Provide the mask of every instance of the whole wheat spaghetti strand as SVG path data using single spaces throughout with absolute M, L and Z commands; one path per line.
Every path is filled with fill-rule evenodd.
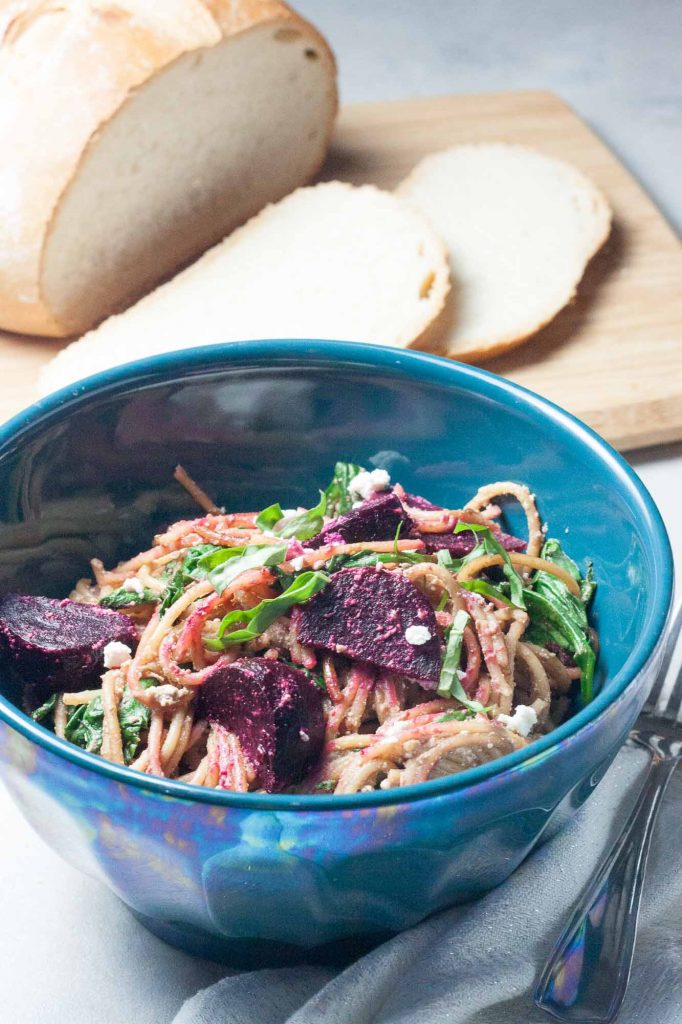
M 67 721 L 67 713 L 65 703 L 62 695 L 59 695 L 56 700 L 54 714 L 54 730 L 56 735 L 64 740 Z
M 580 589 L 578 583 L 561 567 L 544 559 L 526 554 L 514 552 L 508 552 L 509 558 L 514 566 L 546 572 L 560 579 L 574 596 L 580 597 Z M 457 574 L 457 578 L 460 582 L 473 579 L 487 568 L 504 564 L 504 560 L 501 555 L 483 555 L 473 560 L 462 567 Z
M 168 776 L 173 777 L 175 776 L 179 765 L 186 753 L 188 748 L 188 741 L 191 730 L 192 722 L 191 716 L 187 716 L 174 752 L 166 767 Z
M 502 481 L 483 486 L 467 504 L 467 508 L 479 511 L 487 505 L 492 503 L 495 498 L 508 495 L 514 496 L 521 506 L 526 516 L 528 531 L 527 553 L 531 556 L 539 555 L 544 542 L 542 527 L 534 496 L 526 486 L 510 481 Z
M 77 706 L 83 704 L 89 704 L 97 697 L 102 697 L 102 692 L 100 688 L 96 690 L 88 690 L 76 692 L 66 692 L 61 695 L 62 702 L 68 706 Z
M 385 553 L 393 552 L 394 550 L 403 551 L 422 551 L 425 543 L 421 540 L 400 540 L 396 542 L 392 541 L 375 541 L 348 543 L 343 543 L 326 545 L 312 551 L 307 552 L 302 558 L 304 566 L 312 566 L 321 565 L 335 555 L 346 554 L 356 554 L 360 552 Z
M 204 511 L 211 514 L 221 514 L 222 510 L 213 502 L 202 488 L 193 480 L 182 466 L 178 464 L 175 469 L 173 474 L 175 479 L 189 494 Z
M 157 710 L 153 710 L 151 716 L 151 720 L 148 737 L 147 754 L 148 754 L 147 771 L 151 774 L 162 777 L 165 775 L 161 761 L 161 753 L 164 724 L 164 718 L 162 713 Z
M 551 689 L 547 673 L 542 663 L 530 646 L 519 642 L 517 649 L 517 657 L 524 665 L 528 673 L 530 684 L 530 691 L 528 704 L 535 710 L 539 724 L 544 724 L 548 716 L 551 699 Z
M 124 758 L 120 724 L 118 715 L 119 697 L 117 686 L 120 674 L 117 669 L 105 672 L 102 678 L 102 688 L 101 695 L 103 711 L 103 733 L 102 756 L 115 763 L 124 764 Z
M 174 754 L 183 728 L 187 717 L 186 707 L 180 707 L 174 711 L 166 732 L 160 751 L 160 761 L 164 769 L 164 773 L 168 773 L 168 762 Z

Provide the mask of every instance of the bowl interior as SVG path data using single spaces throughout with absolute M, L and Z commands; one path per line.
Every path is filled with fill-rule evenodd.
M 451 507 L 461 506 L 483 483 L 507 479 L 526 482 L 535 493 L 550 532 L 582 566 L 591 558 L 598 587 L 592 614 L 603 644 L 598 675 L 606 687 L 661 631 L 667 610 L 671 581 L 666 535 L 652 501 L 623 461 L 586 429 L 549 404 L 481 371 L 416 353 L 340 343 L 260 342 L 239 344 L 172 355 L 121 368 L 40 404 L 8 425 L 0 439 L 0 589 L 64 596 L 80 576 L 89 575 L 89 558 L 98 556 L 108 565 L 150 546 L 154 530 L 179 517 L 193 517 L 198 511 L 171 475 L 178 461 L 227 510 L 255 509 L 279 499 L 283 507 L 313 504 L 337 459 L 384 467 L 409 490 Z M 523 529 L 517 514 L 510 510 L 511 529 Z

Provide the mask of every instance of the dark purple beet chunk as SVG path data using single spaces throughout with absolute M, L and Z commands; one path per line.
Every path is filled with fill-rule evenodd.
M 208 720 L 226 728 L 238 737 L 245 757 L 255 772 L 257 786 L 268 792 L 278 792 L 301 781 L 319 759 L 324 742 L 325 724 L 321 691 L 305 673 L 281 662 L 265 658 L 244 658 L 227 665 L 217 665 L 198 692 L 200 703 Z
M 434 612 L 429 602 L 406 576 L 371 566 L 342 570 L 335 574 L 328 585 L 305 604 L 294 609 L 294 618 L 299 638 L 304 644 L 334 652 L 386 669 L 404 674 L 418 681 L 426 688 L 434 688 L 440 678 L 441 654 Z M 410 644 L 404 635 L 409 626 L 426 626 L 432 637 L 425 643 L 420 645 Z
M 443 507 L 434 504 L 421 496 L 409 493 L 405 493 L 405 504 L 411 507 L 427 511 L 440 511 Z
M 576 664 L 572 656 L 568 650 L 556 643 L 551 642 L 546 645 L 547 649 L 556 656 L 561 663 L 563 665 L 567 668 L 576 668 Z
M 457 534 L 451 533 L 427 533 L 419 534 L 425 545 L 425 550 L 429 553 L 434 553 L 440 550 L 447 550 L 455 557 L 462 557 L 470 553 L 478 542 L 476 534 L 472 531 L 464 531 Z M 526 542 L 509 534 L 500 532 L 494 535 L 506 550 L 517 552 L 525 551 Z
M 104 669 L 103 649 L 110 641 L 121 641 L 133 649 L 137 642 L 137 632 L 131 620 L 123 614 L 94 605 L 82 604 L 68 600 L 57 600 L 39 596 L 10 594 L 0 598 L 0 657 L 24 683 L 57 690 L 81 691 L 97 684 Z
M 323 545 L 333 543 L 353 543 L 367 541 L 391 540 L 395 537 L 398 526 L 402 523 L 401 535 L 406 537 L 413 526 L 412 521 L 405 511 L 398 497 L 390 491 L 377 497 L 364 502 L 361 506 L 333 520 L 318 534 L 307 543 L 310 548 L 318 548 Z

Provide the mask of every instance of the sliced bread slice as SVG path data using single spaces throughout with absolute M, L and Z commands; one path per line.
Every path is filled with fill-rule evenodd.
M 112 313 L 121 310 L 271 202 L 311 180 L 324 159 L 336 110 L 335 63 L 326 42 L 313 27 L 277 0 L 119 0 L 115 3 L 62 0 L 58 2 L 0 3 L 0 150 L 0 326 L 11 331 L 58 336 L 78 335 Z
M 44 394 L 98 371 L 138 358 L 177 349 L 236 340 L 292 337 L 362 341 L 401 346 L 422 344 L 444 305 L 449 286 L 446 248 L 423 216 L 396 196 L 371 186 L 356 187 L 336 181 L 297 190 L 278 203 L 271 205 L 177 276 L 148 295 L 122 314 L 112 317 L 58 354 L 42 373 L 41 389 Z
M 459 146 L 424 158 L 397 189 L 397 194 L 413 203 L 431 222 L 448 246 L 453 285 L 452 308 L 448 311 L 442 346 L 449 356 L 471 362 L 490 357 L 523 341 L 549 321 L 573 298 L 588 261 L 606 240 L 610 231 L 611 211 L 602 193 L 577 168 L 523 146 L 500 143 Z

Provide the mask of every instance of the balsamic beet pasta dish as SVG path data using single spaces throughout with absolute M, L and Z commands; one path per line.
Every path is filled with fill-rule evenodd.
M 461 771 L 527 746 L 592 698 L 597 639 L 586 615 L 594 588 L 590 566 L 582 573 L 557 540 L 548 538 L 529 488 L 507 481 L 485 485 L 459 509 L 442 508 L 392 482 L 386 471 L 337 462 L 332 480 L 312 508 L 282 509 L 278 503 L 255 512 L 225 512 L 178 466 L 176 477 L 203 509 L 202 517 L 178 522 L 154 538 L 153 547 L 110 569 L 92 560 L 93 579 L 80 579 L 67 600 L 11 593 L 0 598 L 0 662 L 22 691 L 25 711 L 59 736 L 108 760 L 153 775 L 230 791 L 346 794 L 405 786 Z M 503 531 L 499 501 L 518 501 L 528 522 L 523 539 Z

